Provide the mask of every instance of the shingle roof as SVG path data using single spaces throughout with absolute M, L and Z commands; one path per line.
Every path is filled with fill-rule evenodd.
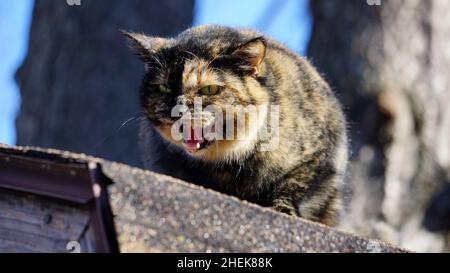
M 85 155 L 46 149 L 0 145 L 0 157 L 10 155 L 25 157 L 31 160 L 36 159 L 55 161 L 64 164 L 86 164 L 94 162 L 100 165 L 102 172 L 114 183 L 108 187 L 110 204 L 112 209 L 119 247 L 121 252 L 402 252 L 405 251 L 382 242 L 369 240 L 319 224 L 282 214 L 267 208 L 262 207 L 170 177 Z

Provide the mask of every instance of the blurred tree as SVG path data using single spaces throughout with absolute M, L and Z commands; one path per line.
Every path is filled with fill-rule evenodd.
M 28 54 L 16 77 L 20 86 L 22 103 L 17 122 L 17 144 L 49 147 L 86 153 L 134 165 L 141 165 L 137 144 L 137 126 L 120 132 L 116 131 L 122 122 L 135 115 L 140 111 L 138 100 L 138 88 L 143 72 L 143 65 L 132 54 L 118 30 L 121 29 L 145 32 L 154 35 L 172 35 L 192 25 L 194 0 L 182 1 L 173 0 L 161 1 L 156 0 L 146 1 L 137 0 L 125 1 L 116 0 L 102 1 L 93 1 L 81 0 L 79 5 L 70 6 L 66 0 L 36 0 L 34 8 Z
M 353 197 L 349 205 L 350 215 L 348 221 L 358 232 L 391 241 L 400 245 L 422 251 L 442 251 L 444 239 L 440 235 L 427 233 L 422 226 L 423 213 L 435 193 L 441 188 L 450 169 L 450 109 L 448 105 L 450 98 L 450 19 L 450 0 L 382 0 L 379 5 L 368 5 L 379 1 L 347 0 L 343 1 L 313 0 L 310 4 L 314 20 L 313 32 L 309 47 L 309 55 L 314 63 L 324 73 L 340 96 L 348 114 L 351 139 L 353 164 L 350 170 L 350 179 L 353 190 Z

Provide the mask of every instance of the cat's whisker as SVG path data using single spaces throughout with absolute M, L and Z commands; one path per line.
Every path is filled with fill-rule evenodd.
M 144 116 L 137 116 L 139 117 L 134 117 L 130 118 L 121 124 L 121 125 L 116 131 L 116 133 L 120 131 L 123 128 L 132 122 L 136 121 L 140 121 L 144 119 L 146 117 Z
M 200 58 L 195 54 L 190 51 L 186 50 L 183 50 L 183 52 L 187 53 L 194 57 L 195 59 L 196 60 L 200 60 Z
M 210 66 L 212 63 L 212 62 L 216 60 L 219 56 L 217 56 L 213 58 L 207 63 L 206 67 L 207 69 L 211 69 Z
M 223 49 L 223 50 L 209 61 L 206 67 L 209 68 L 211 68 L 208 66 L 210 66 L 212 62 L 216 60 L 216 59 L 220 57 L 225 53 L 227 49 Z
M 158 57 L 155 55 L 151 55 L 151 58 L 159 65 L 161 69 L 166 69 L 166 65 L 163 65 L 163 64 L 159 58 L 160 57 Z
M 132 124 L 134 122 L 141 121 L 145 119 L 146 118 L 145 113 L 141 112 L 138 112 L 138 115 L 133 117 L 129 118 L 122 123 L 113 133 L 107 136 L 94 146 L 95 149 L 99 148 L 102 145 L 109 139 L 114 135 L 115 135 L 121 131 L 119 130 L 121 130 L 127 126 Z
M 164 70 L 163 72 L 162 68 L 155 66 L 148 66 L 148 70 L 151 70 L 155 73 L 163 74 Z

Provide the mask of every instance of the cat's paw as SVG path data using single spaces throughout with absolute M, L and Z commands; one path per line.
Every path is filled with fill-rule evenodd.
M 299 216 L 298 212 L 294 205 L 290 202 L 285 200 L 275 200 L 273 204 L 272 208 L 279 212 L 294 216 Z

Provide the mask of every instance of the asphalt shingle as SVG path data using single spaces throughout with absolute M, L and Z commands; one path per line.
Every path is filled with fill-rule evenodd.
M 100 164 L 105 175 L 115 182 L 108 187 L 110 204 L 112 208 L 120 251 L 125 252 L 403 252 L 403 250 L 382 242 L 370 240 L 316 223 L 293 217 L 265 208 L 167 176 L 80 154 L 26 147 L 11 147 L 0 144 L 0 152 L 61 162 L 85 164 L 95 162 Z

